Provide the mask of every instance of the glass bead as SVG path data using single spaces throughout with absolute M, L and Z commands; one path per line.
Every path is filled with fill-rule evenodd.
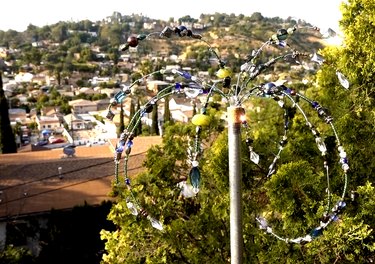
M 343 168 L 344 172 L 347 172 L 349 169 L 349 165 L 347 164 L 342 164 L 342 170 Z
M 119 91 L 114 97 L 114 98 L 118 104 L 119 103 L 120 103 L 125 99 L 126 95 L 123 91 Z
M 138 211 L 135 206 L 132 202 L 128 201 L 127 204 L 128 209 L 130 210 L 131 214 L 136 216 L 138 215 Z
M 163 226 L 162 225 L 159 221 L 148 215 L 147 218 L 151 223 L 152 226 L 157 229 L 161 231 L 163 230 Z
M 199 89 L 185 88 L 184 91 L 185 95 L 190 98 L 193 99 L 197 97 L 200 93 L 200 90 Z
M 124 149 L 124 146 L 122 145 L 118 145 L 116 148 L 116 152 L 118 153 L 122 153 Z
M 201 177 L 200 172 L 198 167 L 193 167 L 190 171 L 189 176 L 190 182 L 194 189 L 195 188 L 199 188 Z
M 286 40 L 288 36 L 288 31 L 285 29 L 279 29 L 277 32 L 277 39 L 280 41 Z
M 125 184 L 129 186 L 130 186 L 130 179 L 128 178 L 125 179 Z
M 128 155 L 131 153 L 131 147 L 127 147 L 125 150 L 125 154 Z
M 139 34 L 137 37 L 138 40 L 143 40 L 147 38 L 147 35 L 143 34 Z
M 315 62 L 321 65 L 322 65 L 325 60 L 324 59 L 322 56 L 316 53 L 314 53 L 311 59 L 311 61 Z
M 259 228 L 262 229 L 264 229 L 265 230 L 268 226 L 267 220 L 265 218 L 261 217 L 257 217 L 256 219 L 260 224 Z
M 208 126 L 210 123 L 210 117 L 207 115 L 201 114 L 198 114 L 194 115 L 192 119 L 192 123 L 197 126 Z
M 128 37 L 127 42 L 130 47 L 136 47 L 138 45 L 138 41 L 137 37 L 133 36 L 129 36 L 131 37 Z
M 133 146 L 133 141 L 129 140 L 126 144 L 127 147 L 130 148 Z
M 317 108 L 319 105 L 319 103 L 318 103 L 314 101 L 314 102 L 311 103 L 311 104 L 313 108 Z
M 293 34 L 296 29 L 294 26 L 293 28 L 289 28 L 288 27 L 287 32 L 289 35 Z
M 250 151 L 250 160 L 256 164 L 259 164 L 260 159 L 258 154 L 253 151 Z
M 341 72 L 337 71 L 336 70 L 336 74 L 338 78 L 340 83 L 345 89 L 349 89 L 349 87 L 350 85 L 348 80 L 347 79 Z
M 315 140 L 319 150 L 323 153 L 321 154 L 324 155 L 327 151 L 326 145 L 325 144 L 321 138 L 320 137 L 316 137 Z
M 185 198 L 189 198 L 194 197 L 196 196 L 197 192 L 192 186 L 185 181 L 181 182 L 177 185 L 181 188 L 181 195 L 185 197 Z
M 312 238 L 313 237 L 314 238 L 319 236 L 322 235 L 323 231 L 324 230 L 320 227 L 316 227 L 318 228 L 315 228 L 312 230 L 310 234 Z
M 146 109 L 144 109 L 146 113 L 151 113 L 153 109 L 154 105 L 153 104 L 149 104 L 144 108 Z
M 176 83 L 175 86 L 176 90 L 179 91 L 180 91 L 180 90 L 182 87 L 180 83 Z
M 106 113 L 106 117 L 107 119 L 112 121 L 115 115 L 111 110 L 108 110 L 107 115 Z

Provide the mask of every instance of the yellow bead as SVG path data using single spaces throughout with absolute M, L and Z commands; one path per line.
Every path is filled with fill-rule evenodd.
M 232 71 L 228 68 L 223 68 L 219 69 L 216 73 L 216 76 L 221 79 L 223 79 L 227 77 L 230 77 L 232 75 Z
M 194 115 L 192 119 L 192 123 L 197 126 L 208 126 L 210 122 L 210 117 L 206 115 L 202 114 L 198 114 Z

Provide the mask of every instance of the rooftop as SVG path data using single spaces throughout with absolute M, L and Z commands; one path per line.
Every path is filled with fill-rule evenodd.
M 84 204 L 96 205 L 113 198 L 109 196 L 114 175 L 113 146 L 117 143 L 117 139 L 113 139 L 109 145 L 86 147 L 76 147 L 76 157 L 64 158 L 62 149 L 56 149 L 32 152 L 23 152 L 12 154 L 0 154 L 0 219 L 14 218 L 24 215 L 44 212 L 54 209 L 65 209 Z M 151 145 L 160 144 L 162 139 L 156 135 L 151 137 L 135 137 L 134 144 L 128 166 L 128 176 L 132 177 L 144 170 L 142 166 L 146 152 Z

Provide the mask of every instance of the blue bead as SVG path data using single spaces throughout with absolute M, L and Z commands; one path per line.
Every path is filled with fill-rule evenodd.
M 316 237 L 317 237 L 321 235 L 322 235 L 323 231 L 324 230 L 320 227 L 316 227 L 318 228 L 314 228 L 311 232 L 310 235 L 315 238 Z
M 129 140 L 126 145 L 128 147 L 126 148 L 131 148 L 133 145 L 133 141 Z
M 181 84 L 180 83 L 176 83 L 175 86 L 176 90 L 178 90 L 178 92 L 181 88 Z
M 188 29 L 184 26 L 182 25 L 177 28 L 181 31 L 187 30 Z
M 191 75 L 189 73 L 181 71 L 177 71 L 177 73 L 186 79 L 191 79 Z
M 122 153 L 124 149 L 124 146 L 123 145 L 119 145 L 118 147 L 117 145 L 116 152 L 118 153 Z
M 342 208 L 346 207 L 346 202 L 342 201 L 341 201 L 339 202 L 338 203 L 338 208 L 340 209 L 344 209 Z
M 319 105 L 319 103 L 318 103 L 314 101 L 314 102 L 311 103 L 312 107 L 317 108 Z
M 125 98 L 126 96 L 124 92 L 120 91 L 114 96 L 114 100 L 115 99 L 117 103 L 121 103 Z
M 130 179 L 128 178 L 125 179 L 125 184 L 128 185 L 130 185 Z

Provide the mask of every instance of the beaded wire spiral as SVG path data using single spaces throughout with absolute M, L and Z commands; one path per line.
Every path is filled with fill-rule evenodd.
M 163 230 L 163 224 L 145 211 L 133 193 L 128 173 L 128 164 L 135 134 L 135 130 L 144 115 L 151 112 L 155 104 L 160 100 L 174 94 L 185 94 L 188 98 L 193 99 L 202 95 L 207 96 L 200 113 L 193 117 L 192 121 L 196 128 L 194 142 L 187 151 L 191 169 L 189 173 L 189 181 L 180 182 L 181 194 L 187 198 L 196 196 L 199 191 L 201 176 L 199 168 L 199 158 L 203 152 L 200 136 L 203 127 L 207 122 L 207 108 L 210 97 L 215 93 L 224 97 L 233 106 L 241 106 L 249 97 L 264 97 L 273 98 L 284 111 L 284 133 L 278 145 L 278 151 L 268 168 L 267 177 L 271 177 L 276 171 L 276 164 L 284 147 L 288 142 L 287 134 L 289 127 L 289 123 L 297 110 L 301 113 L 307 125 L 315 139 L 316 145 L 324 159 L 327 155 L 327 149 L 323 140 L 316 128 L 309 120 L 299 103 L 301 99 L 311 105 L 322 121 L 329 125 L 334 134 L 338 149 L 339 162 L 344 174 L 344 180 L 342 192 L 339 200 L 332 208 L 331 203 L 330 179 L 328 164 L 325 159 L 323 163 L 327 180 L 327 206 L 319 226 L 313 229 L 309 234 L 295 238 L 285 238 L 276 234 L 265 218 L 260 216 L 256 218 L 260 228 L 266 232 L 287 243 L 306 243 L 319 236 L 330 223 L 336 220 L 345 206 L 344 197 L 347 189 L 349 164 L 346 153 L 340 141 L 333 123 L 333 119 L 319 103 L 285 86 L 270 82 L 253 87 L 249 87 L 249 83 L 271 66 L 279 61 L 291 61 L 299 63 L 301 59 L 308 58 L 312 61 L 322 65 L 324 61 L 323 57 L 316 53 L 312 55 L 295 51 L 287 44 L 286 39 L 300 28 L 296 25 L 290 28 L 279 30 L 257 50 L 253 51 L 241 67 L 241 71 L 237 76 L 236 84 L 231 86 L 232 78 L 232 72 L 208 43 L 202 39 L 202 35 L 195 34 L 184 26 L 172 28 L 166 27 L 160 32 L 155 32 L 148 35 L 143 34 L 129 37 L 126 44 L 120 46 L 119 50 L 124 51 L 132 47 L 137 47 L 140 41 L 147 39 L 151 36 L 158 35 L 162 38 L 169 38 L 173 35 L 180 37 L 189 37 L 204 42 L 218 61 L 219 69 L 215 75 L 220 79 L 210 82 L 204 81 L 184 71 L 176 70 L 160 70 L 149 74 L 136 81 L 115 95 L 108 107 L 107 119 L 113 120 L 114 114 L 110 109 L 121 103 L 130 93 L 132 87 L 137 84 L 155 74 L 171 74 L 179 76 L 196 85 L 192 86 L 187 86 L 181 83 L 174 83 L 160 91 L 135 113 L 128 126 L 121 134 L 116 147 L 114 162 L 115 162 L 115 187 L 120 186 L 119 174 L 119 166 L 122 158 L 123 162 L 123 170 L 124 184 L 130 191 L 130 196 L 126 198 L 127 206 L 132 214 L 146 217 L 156 229 Z M 270 45 L 285 48 L 289 48 L 291 52 L 271 59 L 264 63 L 257 62 L 263 49 Z M 260 160 L 252 145 L 253 141 L 250 136 L 249 125 L 244 118 L 242 125 L 245 130 L 246 140 L 250 155 L 250 160 L 258 165 Z M 340 83 L 346 90 L 349 86 L 349 82 L 341 72 L 336 69 L 336 73 Z M 286 107 L 285 100 L 291 101 L 292 107 Z M 226 88 L 229 92 L 225 93 L 222 88 Z M 319 31 L 315 26 L 309 28 Z

